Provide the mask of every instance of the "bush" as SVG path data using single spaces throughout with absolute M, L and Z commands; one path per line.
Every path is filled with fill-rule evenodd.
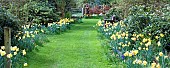
M 32 1 L 34 2 L 31 2 L 27 4 L 24 5 L 29 6 L 27 7 L 29 16 L 28 17 L 28 21 L 30 22 L 41 23 L 48 24 L 48 22 L 53 22 L 59 20 L 57 19 L 58 15 L 55 15 L 58 13 L 55 13 L 55 9 L 53 5 L 52 7 L 48 2 L 39 1 L 41 2 Z
M 0 23 L 1 21 L 0 28 L 0 44 L 1 46 L 4 45 L 4 38 L 3 40 L 4 36 L 4 31 L 3 33 L 4 29 L 3 31 L 4 27 L 8 27 L 12 28 L 12 34 L 11 32 L 12 36 L 11 34 L 12 40 L 13 42 L 14 39 L 13 38 L 16 33 L 17 35 L 17 31 L 20 30 L 20 25 L 21 27 L 20 23 L 21 24 L 19 19 L 15 16 L 3 8 L 0 7 Z M 14 42 L 13 44 L 12 42 L 12 46 L 15 46 Z
M 123 17 L 122 12 L 123 11 L 117 8 L 113 8 L 109 9 L 109 10 L 106 14 L 106 19 L 109 19 L 113 17 L 111 16 L 115 16 L 116 20 L 121 20 Z

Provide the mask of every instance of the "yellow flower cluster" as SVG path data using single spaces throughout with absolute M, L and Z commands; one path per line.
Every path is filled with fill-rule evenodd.
M 96 25 L 98 26 L 102 26 L 103 25 L 101 20 L 100 19 Z
M 152 41 L 149 37 L 148 39 L 144 38 L 142 42 L 147 44 L 144 45 L 147 47 L 151 45 L 151 41 Z
M 124 38 L 126 38 L 127 40 L 128 36 L 128 32 L 124 33 L 126 32 L 123 32 L 119 31 L 121 32 L 116 32 L 116 34 L 112 34 L 112 36 L 110 38 L 114 40 Z
M 27 55 L 26 54 L 25 48 L 24 50 L 22 50 L 23 55 Z
M 158 53 L 160 54 L 158 55 L 163 56 L 163 53 L 161 52 Z
M 157 40 L 161 37 L 164 37 L 164 34 L 162 33 L 161 32 L 159 36 L 155 36 L 155 40 L 156 38 Z
M 167 55 L 162 52 L 157 52 L 158 48 L 159 47 L 153 46 L 156 44 L 158 46 L 164 46 L 161 44 L 162 42 L 163 41 L 158 38 L 162 38 L 166 36 L 162 33 L 160 33 L 157 37 L 156 35 L 153 39 L 152 34 L 153 33 L 146 33 L 148 34 L 142 33 L 135 33 L 135 32 L 132 34 L 128 32 L 126 32 L 126 26 L 123 22 L 123 21 L 118 22 L 113 24 L 108 22 L 104 23 L 104 24 L 99 21 L 98 21 L 97 25 L 100 26 L 104 26 L 102 27 L 107 37 L 108 35 L 108 33 L 111 32 L 111 35 L 109 35 L 112 42 L 111 43 L 113 42 L 113 48 L 115 48 L 121 51 L 123 51 L 123 56 L 127 57 L 123 59 L 125 59 L 126 62 L 126 58 L 130 58 L 130 59 L 134 60 L 133 63 L 134 64 L 141 64 L 141 65 L 146 67 L 150 65 L 152 65 L 152 68 L 159 68 L 162 66 L 159 63 L 159 56 L 160 57 L 164 57 L 164 59 L 169 58 L 169 57 L 164 55 Z M 152 63 L 149 62 L 153 62 L 145 59 L 143 60 L 136 59 L 135 61 L 135 58 L 140 58 L 140 59 L 144 58 L 148 55 L 150 51 L 155 51 L 153 55 L 154 56 L 158 56 L 154 58 L 158 61 L 157 63 L 150 64 Z M 130 49 L 132 50 L 127 50 Z
M 29 65 L 26 63 L 24 63 L 25 68 L 27 66 Z
M 18 37 L 18 41 L 19 40 L 27 38 L 34 38 L 36 36 L 34 35 L 39 33 L 39 31 L 37 30 L 33 31 L 35 32 L 31 31 L 26 31 L 24 32 L 19 31 L 17 35 L 14 37 Z M 21 36 L 23 32 L 25 34 L 21 37 L 20 34 Z M 41 32 L 44 32 L 44 30 L 41 30 Z M 33 34 L 34 32 L 35 34 Z
M 11 53 L 9 54 L 7 54 L 7 58 L 12 58 L 13 56 Z
M 73 19 L 63 18 L 65 19 L 61 19 L 59 22 L 55 22 L 61 26 L 63 24 L 67 24 L 71 22 L 75 22 L 74 21 Z
M 152 64 L 151 62 L 151 68 L 161 68 L 160 64 L 158 63 L 153 62 Z
M 142 60 L 137 59 L 133 61 L 133 64 L 142 64 Z
M 130 57 L 134 55 L 137 55 L 138 54 L 138 50 L 133 50 L 129 52 L 127 50 L 124 54 L 124 56 L 129 56 Z
M 109 28 L 109 26 L 112 26 L 112 23 L 106 21 L 105 26 L 105 28 Z
M 5 46 L 1 46 L 0 52 L 1 56 L 3 56 L 7 55 L 7 58 L 12 58 L 13 56 L 14 54 L 14 56 L 17 55 L 18 51 L 19 53 L 19 48 L 16 46 L 12 46 L 14 47 L 10 46 L 12 47 L 10 48 L 12 52 L 12 53 L 7 54 L 5 51 Z M 25 48 L 22 53 L 24 54 L 22 55 L 26 55 L 26 53 Z
M 147 65 L 147 61 L 143 60 L 145 61 L 139 60 L 141 59 L 137 59 L 133 61 L 133 64 L 141 64 L 145 66 Z

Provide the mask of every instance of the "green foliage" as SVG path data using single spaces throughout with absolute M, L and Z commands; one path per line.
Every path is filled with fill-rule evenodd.
M 14 37 L 14 35 L 15 35 L 17 30 L 19 30 L 21 25 L 20 24 L 20 20 L 15 16 L 8 11 L 3 8 L 0 7 L 0 45 L 4 45 L 2 44 L 4 43 L 3 36 L 4 38 L 3 33 L 4 35 L 3 31 L 4 27 L 8 27 L 12 28 L 12 34 L 11 32 L 12 35 L 10 36 Z M 12 45 L 14 45 L 13 43 Z M 13 39 L 12 38 L 12 40 L 13 40 Z
M 65 18 L 71 18 L 72 15 L 71 12 L 66 12 L 65 14 Z
M 106 14 L 106 18 L 109 19 L 110 18 L 114 15 L 116 19 L 120 19 L 119 20 L 123 18 L 122 12 L 123 11 L 118 8 L 113 8 L 109 9 L 109 10 Z
M 29 2 L 31 3 L 26 4 L 28 11 L 29 17 L 28 15 L 28 20 L 29 22 L 33 22 L 42 23 L 52 21 L 56 21 L 57 17 L 56 13 L 55 15 L 54 7 L 49 4 L 48 2 L 44 2 L 40 1 L 41 2 L 32 1 L 34 2 Z
M 169 12 L 167 12 L 168 8 L 167 10 L 168 7 L 164 6 L 166 7 L 162 7 L 162 9 L 156 10 L 153 9 L 149 6 L 142 5 L 138 6 L 137 5 L 132 7 L 131 6 L 129 16 L 127 17 L 125 21 L 126 25 L 130 26 L 128 27 L 128 31 L 133 32 L 142 32 L 144 28 L 148 26 L 152 26 L 153 24 L 157 24 L 163 22 L 168 22 L 169 17 L 167 16 L 170 16 Z M 163 11 L 158 13 L 159 12 L 156 11 Z M 161 27 L 159 28 L 163 28 L 165 27 Z

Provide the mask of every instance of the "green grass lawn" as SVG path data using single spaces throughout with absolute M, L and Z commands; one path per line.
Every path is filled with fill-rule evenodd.
M 48 38 L 51 41 L 43 45 L 45 46 L 40 48 L 39 52 L 34 51 L 34 52 L 29 54 L 28 63 L 29 64 L 28 68 L 112 68 L 107 59 L 105 55 L 104 56 L 104 51 L 102 47 L 101 48 L 101 44 L 97 38 L 97 32 L 93 27 L 99 19 L 83 19 L 83 21 L 84 23 L 79 24 L 75 24 L 71 29 L 64 33 L 59 35 L 49 35 Z M 113 67 L 117 67 L 116 65 Z

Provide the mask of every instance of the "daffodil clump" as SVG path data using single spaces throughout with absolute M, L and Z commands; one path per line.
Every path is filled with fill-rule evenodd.
M 26 62 L 24 62 L 20 59 L 23 58 L 27 55 L 27 52 L 24 48 L 23 50 L 21 49 L 17 46 L 11 46 L 10 49 L 11 50 L 10 53 L 6 53 L 6 51 L 4 50 L 6 50 L 5 46 L 1 46 L 0 49 L 0 60 L 1 58 L 0 62 L 1 61 L 0 63 L 2 68 L 5 68 L 5 66 L 2 62 L 5 62 L 5 60 L 10 59 L 11 59 L 12 65 L 14 67 L 17 67 L 17 65 L 13 65 L 14 64 L 20 64 L 18 65 L 22 64 L 24 64 L 20 66 L 29 66 L 27 65 L 29 64 L 25 65 Z M 20 63 L 21 64 L 18 63 L 19 61 Z
M 38 46 L 42 46 L 43 43 L 47 41 L 48 41 L 48 40 L 45 35 L 46 34 L 58 34 L 62 32 L 68 30 L 66 29 L 70 29 L 70 23 L 75 21 L 73 19 L 69 19 L 65 18 L 66 19 L 62 19 L 58 22 L 49 23 L 48 26 L 49 27 L 42 26 L 44 25 L 38 24 L 26 25 L 22 26 L 23 30 L 21 31 L 16 32 L 19 34 L 15 35 L 15 39 L 18 40 L 15 42 L 20 43 L 16 45 L 18 45 L 23 49 L 28 49 L 26 50 L 31 51 L 35 49 L 36 49 L 36 51 Z
M 60 26 L 64 25 L 69 24 L 72 22 L 74 22 L 74 20 L 72 19 L 71 19 L 66 18 L 62 19 L 58 22 L 55 23 L 60 25 Z
M 48 42 L 48 40 L 46 36 L 46 34 L 58 34 L 69 29 L 70 29 L 70 23 L 74 22 L 74 20 L 73 19 L 69 19 L 65 18 L 66 19 L 62 19 L 58 22 L 49 23 L 48 26 L 49 27 L 46 27 L 41 24 L 36 24 L 34 23 L 30 25 L 26 25 L 22 26 L 22 30 L 18 31 L 15 32 L 18 34 L 14 35 L 14 38 L 12 39 L 12 43 L 15 43 L 15 46 L 13 47 L 11 47 L 11 53 L 7 54 L 5 51 L 5 47 L 3 46 L 1 46 L 0 52 L 1 56 L 0 57 L 3 57 L 3 60 L 1 61 L 5 61 L 6 58 L 10 58 L 12 62 L 12 66 L 16 66 L 19 65 L 24 66 L 28 66 L 28 65 L 25 60 L 27 53 L 28 52 L 30 52 L 34 50 L 38 50 L 39 45 L 40 46 L 43 46 L 43 43 Z M 23 63 L 22 65 L 18 63 Z
M 126 63 L 129 68 L 141 67 L 158 68 L 162 68 L 169 67 L 169 63 L 170 59 L 168 55 L 168 53 L 164 48 L 164 44 L 163 38 L 164 40 L 165 36 L 163 33 L 157 34 L 158 35 L 153 37 L 151 33 L 147 33 L 143 32 L 139 33 L 140 32 L 130 32 L 127 30 L 126 29 L 128 26 L 122 21 L 120 21 L 116 23 L 112 23 L 101 21 L 97 21 L 99 22 L 95 25 L 98 26 L 98 31 L 104 36 L 108 39 L 110 40 L 106 42 L 110 44 L 106 47 L 109 47 L 113 50 L 109 53 L 113 53 L 112 55 L 116 56 L 116 57 L 121 59 L 123 63 Z

